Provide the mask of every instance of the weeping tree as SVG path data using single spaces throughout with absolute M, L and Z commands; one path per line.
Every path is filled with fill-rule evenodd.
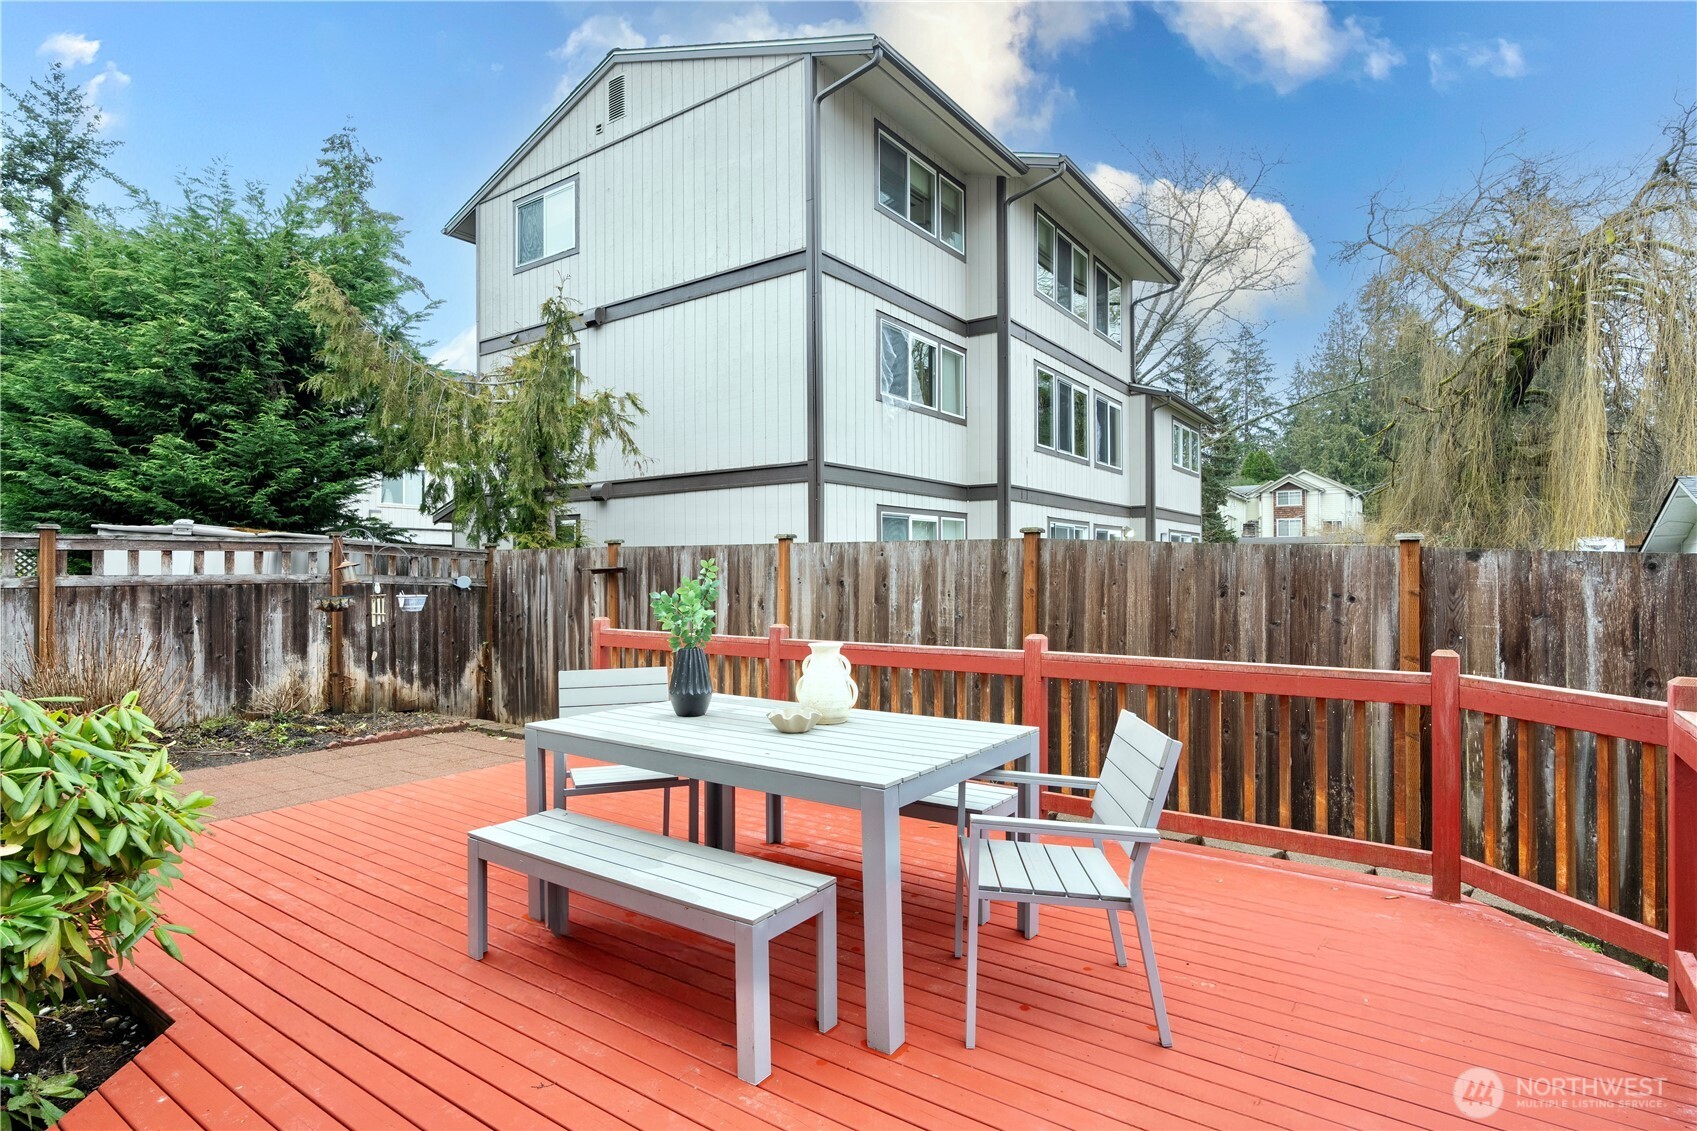
M 1694 195 L 1693 113 L 1688 111 L 1665 127 L 1666 147 L 1637 172 L 1574 172 L 1562 157 L 1522 157 L 1505 148 L 1489 156 L 1468 189 L 1430 207 L 1410 209 L 1372 201 L 1365 236 L 1344 254 L 1375 263 L 1364 298 L 1418 309 L 1426 324 L 1416 375 L 1399 399 L 1392 422 L 1395 461 L 1380 512 L 1387 529 L 1419 529 L 1444 542 L 1462 545 L 1572 547 L 1580 536 L 1621 534 L 1644 523 L 1669 475 L 1697 469 L 1697 199 Z
M 406 338 L 379 330 L 328 275 L 309 270 L 309 284 L 299 307 L 320 331 L 323 370 L 313 378 L 312 387 L 331 403 L 367 406 L 368 422 L 382 444 L 386 465 L 397 468 L 421 467 L 426 473 L 425 506 L 436 510 L 451 502 L 454 524 L 479 543 L 493 543 L 507 538 L 523 549 L 576 544 L 578 532 L 558 521 L 571 496 L 596 469 L 598 448 L 612 442 L 626 458 L 639 456 L 632 429 L 643 408 L 637 396 L 589 389 L 578 365 L 574 311 L 561 295 L 543 303 L 541 336 L 495 373 L 477 376 L 430 364 Z

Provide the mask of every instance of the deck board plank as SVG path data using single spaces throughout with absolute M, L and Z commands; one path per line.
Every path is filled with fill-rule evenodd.
M 1483 906 L 1439 904 L 1395 882 L 1305 871 L 1188 846 L 1164 845 L 1154 853 L 1146 885 L 1176 1046 L 1157 1046 L 1142 970 L 1115 968 L 1101 913 L 1050 909 L 1038 939 L 1020 939 L 1004 906 L 982 934 L 979 1049 L 961 1046 L 963 964 L 952 958 L 952 829 L 904 821 L 908 1044 L 892 1057 L 866 1049 L 856 815 L 797 802 L 786 809 L 786 844 L 764 846 L 758 804 L 739 807 L 741 850 L 839 878 L 841 1024 L 829 1035 L 812 1028 L 812 934 L 786 934 L 772 945 L 773 1074 L 760 1089 L 736 1080 L 730 948 L 589 899 L 573 901 L 574 935 L 559 940 L 525 917 L 524 883 L 498 867 L 490 872 L 491 953 L 481 964 L 464 956 L 464 832 L 521 814 L 522 770 L 511 764 L 221 822 L 186 861 L 184 877 L 167 896 L 170 915 L 197 928 L 179 966 L 149 944 L 139 964 L 189 1015 L 65 1119 L 70 1131 L 122 1126 L 719 1126 L 1456 1126 L 1450 1087 L 1460 1070 L 1483 1065 L 1505 1076 L 1662 1077 L 1661 1105 L 1518 1110 L 1512 1093 L 1493 1127 L 1680 1127 L 1697 1123 L 1697 1024 L 1668 1010 L 1660 983 Z M 582 799 L 584 812 L 653 829 L 659 813 L 635 794 Z

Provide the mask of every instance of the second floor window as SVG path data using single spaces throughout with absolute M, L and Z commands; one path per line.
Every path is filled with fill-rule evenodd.
M 1122 283 L 1117 275 L 1099 261 L 1095 265 L 1094 277 L 1095 293 L 1094 326 L 1097 332 L 1118 345 L 1123 344 L 1122 303 Z
M 423 473 L 415 471 L 396 476 L 385 476 L 381 482 L 380 499 L 384 505 L 401 505 L 418 506 L 422 504 L 424 481 Z
M 1275 505 L 1279 507 L 1298 506 L 1302 505 L 1302 492 L 1298 490 L 1280 490 L 1275 493 Z
M 1043 369 L 1038 369 L 1037 440 L 1039 446 L 1083 460 L 1090 459 L 1089 441 L 1090 401 L 1088 389 Z
M 926 337 L 888 319 L 880 319 L 880 387 L 885 398 L 909 402 L 953 417 L 964 418 L 965 353 L 948 345 Z
M 575 178 L 522 201 L 517 204 L 517 266 L 521 267 L 575 251 L 577 235 L 576 182 Z
M 880 131 L 878 135 L 878 202 L 880 207 L 913 225 L 949 248 L 964 252 L 964 191 L 961 186 L 888 134 Z
M 1088 323 L 1090 310 L 1089 291 L 1090 260 L 1088 253 L 1044 215 L 1040 211 L 1037 215 L 1037 291 L 1067 311 L 1080 321 Z
M 1174 467 L 1199 474 L 1201 469 L 1201 450 L 1199 433 L 1194 429 L 1175 421 L 1172 427 L 1172 462 Z

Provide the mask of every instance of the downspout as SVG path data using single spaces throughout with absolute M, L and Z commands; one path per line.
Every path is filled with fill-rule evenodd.
M 820 327 L 822 305 L 820 232 L 821 226 L 819 121 L 821 104 L 831 95 L 877 67 L 884 61 L 884 50 L 880 44 L 867 62 L 815 94 L 818 55 L 809 56 L 804 82 L 811 101 L 806 126 L 806 245 L 807 327 L 804 356 L 808 479 L 808 540 L 814 542 L 823 540 L 823 414 Z
M 1066 171 L 1064 166 L 1053 174 L 1011 196 L 1006 195 L 1007 178 L 998 176 L 997 244 L 998 248 L 996 328 L 997 338 L 997 538 L 1003 540 L 1011 537 L 1011 398 L 1010 315 L 1008 224 L 1009 207 L 1018 200 L 1061 178 Z

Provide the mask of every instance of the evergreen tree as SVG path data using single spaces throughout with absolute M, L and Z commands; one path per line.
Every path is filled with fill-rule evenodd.
M 324 532 L 360 521 L 349 505 L 370 478 L 386 469 L 362 404 L 329 405 L 308 386 L 322 342 L 312 322 L 297 308 L 314 263 L 400 327 L 411 323 L 403 304 L 420 290 L 398 257 L 401 234 L 393 217 L 368 207 L 372 159 L 345 130 L 327 141 L 317 175 L 302 179 L 281 203 L 271 204 L 257 188 L 239 194 L 221 171 L 185 181 L 180 205 L 150 208 L 141 224 L 128 228 L 86 213 L 70 215 L 62 241 L 47 224 L 23 235 L 17 260 L 1 270 L 0 367 L 7 391 L 0 409 L 0 503 L 9 529 L 48 520 L 79 530 L 97 522 L 168 522 L 180 518 L 241 526 Z
M 1277 478 L 1283 473 L 1278 463 L 1269 452 L 1262 448 L 1252 448 L 1244 455 L 1239 471 L 1240 478 L 1250 484 L 1262 484 Z
M 1396 312 L 1381 312 L 1370 331 L 1359 312 L 1346 303 L 1335 310 L 1311 356 L 1293 370 L 1292 402 L 1285 434 L 1276 448 L 1280 463 L 1288 469 L 1304 468 L 1364 491 L 1383 482 L 1391 469 L 1384 435 L 1390 420 L 1391 397 L 1386 394 L 1418 366 L 1417 352 L 1403 345 Z
M 1249 326 L 1242 326 L 1228 348 L 1222 373 L 1226 395 L 1231 406 L 1231 418 L 1236 428 L 1237 437 L 1242 443 L 1265 447 L 1270 446 L 1277 434 L 1274 416 L 1278 406 L 1271 390 L 1272 365 L 1257 331 Z
M 83 89 L 70 82 L 63 66 L 55 62 L 45 79 L 34 78 L 24 92 L 4 91 L 14 101 L 10 112 L 0 122 L 4 145 L 0 152 L 0 203 L 16 231 L 7 235 L 8 245 L 17 233 L 38 224 L 47 226 L 57 238 L 65 235 L 73 217 L 87 209 L 89 188 L 102 178 L 128 188 L 109 168 L 106 160 L 121 144 L 100 135 L 97 114 Z

